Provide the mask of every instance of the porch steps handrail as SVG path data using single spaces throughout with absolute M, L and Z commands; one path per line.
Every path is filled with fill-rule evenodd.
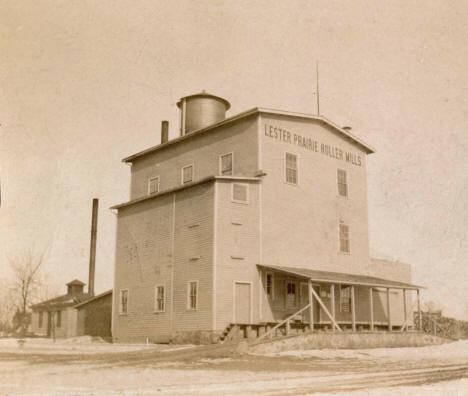
M 309 303 L 298 311 L 288 317 L 276 325 L 271 329 L 262 335 L 257 338 L 257 341 L 269 336 L 273 333 L 280 327 L 286 323 L 287 323 L 292 319 L 298 315 L 305 310 L 309 308 L 311 304 Z

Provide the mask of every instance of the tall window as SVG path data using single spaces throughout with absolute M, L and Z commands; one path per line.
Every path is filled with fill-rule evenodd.
M 41 312 L 43 311 L 39 312 L 38 325 L 39 328 L 42 328 L 43 324 L 43 312 Z
M 273 274 L 271 273 L 267 273 L 266 276 L 266 292 L 267 296 L 271 298 L 273 295 Z
M 346 171 L 338 168 L 337 173 L 338 192 L 340 196 L 347 197 L 348 195 L 347 175 Z
M 160 188 L 160 180 L 159 176 L 155 177 L 152 177 L 148 179 L 148 194 L 151 194 L 159 192 Z
M 194 281 L 192 281 L 188 283 L 188 300 L 187 305 L 188 309 L 194 310 L 198 308 L 198 282 Z
M 127 314 L 128 310 L 128 290 L 124 289 L 125 290 L 120 290 L 120 311 L 119 309 L 120 314 L 125 315 Z
M 56 314 L 56 327 L 59 328 L 61 327 L 62 317 L 62 311 L 57 311 Z
M 193 181 L 193 177 L 194 167 L 193 165 L 188 165 L 190 166 L 183 167 L 182 170 L 182 184 L 190 183 Z
M 296 304 L 296 284 L 293 282 L 288 282 L 287 285 L 287 298 L 290 304 Z
M 290 153 L 286 153 L 285 159 L 286 163 L 285 170 L 285 179 L 287 183 L 294 184 L 298 184 L 298 175 L 297 156 L 294 154 Z
M 351 296 L 350 286 L 346 286 L 342 285 L 341 287 L 340 285 L 340 312 L 350 312 Z
M 237 183 L 233 183 L 232 186 L 232 202 L 248 203 L 249 197 L 249 193 L 248 184 Z
M 158 312 L 163 312 L 165 309 L 165 289 L 164 285 L 160 285 L 156 287 L 155 292 L 155 311 Z
M 344 224 L 340 224 L 339 227 L 340 247 L 340 252 L 343 253 L 350 253 L 350 249 L 349 230 L 349 226 Z
M 233 173 L 233 153 L 229 153 L 220 156 L 220 174 L 223 175 L 232 175 Z

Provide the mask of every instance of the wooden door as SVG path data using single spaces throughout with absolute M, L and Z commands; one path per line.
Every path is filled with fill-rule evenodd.
M 251 299 L 251 288 L 249 283 L 235 282 L 235 323 L 239 323 L 246 324 L 250 323 Z

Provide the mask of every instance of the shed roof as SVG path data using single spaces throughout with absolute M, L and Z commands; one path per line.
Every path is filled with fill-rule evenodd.
M 191 139 L 203 133 L 211 131 L 219 127 L 242 120 L 250 116 L 263 113 L 268 114 L 279 115 L 292 118 L 296 118 L 314 120 L 320 121 L 330 126 L 342 136 L 360 146 L 368 154 L 375 152 L 374 148 L 369 145 L 349 132 L 326 118 L 322 116 L 308 114 L 256 107 L 223 120 L 217 123 L 182 136 L 169 140 L 169 141 L 149 148 L 127 157 L 122 160 L 124 162 L 131 162 L 140 157 L 186 140 Z
M 423 287 L 408 283 L 400 282 L 364 275 L 340 273 L 307 269 L 278 266 L 262 265 L 258 265 L 259 267 L 297 276 L 309 279 L 316 282 L 352 285 L 405 289 L 411 289 L 415 290 L 425 288 Z
M 93 297 L 74 306 L 74 308 L 76 308 L 80 307 L 97 300 L 106 296 L 110 294 L 112 294 L 113 290 L 112 289 L 107 291 Z

